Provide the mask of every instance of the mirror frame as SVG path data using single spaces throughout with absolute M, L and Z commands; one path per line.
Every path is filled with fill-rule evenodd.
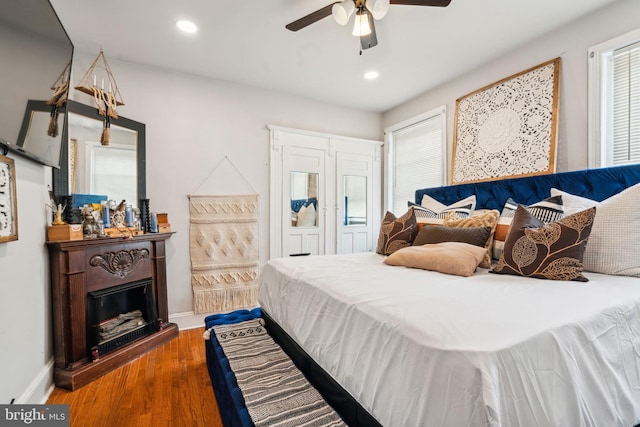
M 67 119 L 66 121 L 67 125 L 63 130 L 59 169 L 53 169 L 53 191 L 56 197 L 66 196 L 69 195 L 68 146 L 69 148 L 68 115 L 70 112 L 82 115 L 96 120 L 102 123 L 105 118 L 98 113 L 97 108 L 86 105 L 69 99 L 66 104 Z M 138 202 L 142 199 L 146 199 L 146 128 L 145 124 L 129 119 L 125 117 L 119 116 L 118 119 L 111 119 L 111 124 L 136 131 L 138 136 L 136 151 L 137 159 L 137 196 Z
M 32 119 L 34 113 L 50 113 L 52 107 L 43 100 L 32 100 L 28 100 L 17 140 L 13 143 L 0 139 L 0 154 L 6 155 L 9 151 L 19 154 L 24 157 L 44 165 L 56 168 L 60 167 L 59 163 L 60 159 L 56 162 L 55 160 L 45 159 L 38 156 L 30 151 L 23 148 L 27 142 L 26 139 Z M 62 133 L 59 136 L 61 148 L 67 127 L 66 103 L 65 106 L 59 107 L 58 112 L 63 115 Z M 58 152 L 58 156 L 61 157 L 61 149 Z

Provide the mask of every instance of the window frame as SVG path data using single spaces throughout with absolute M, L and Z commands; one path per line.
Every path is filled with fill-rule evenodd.
M 606 100 L 610 104 L 611 96 L 605 83 L 611 78 L 613 51 L 640 42 L 640 28 L 614 38 L 589 48 L 588 55 L 588 168 L 597 168 L 611 166 L 606 154 L 609 149 L 606 133 L 611 120 L 606 117 L 612 106 L 603 107 Z
M 387 211 L 393 212 L 395 164 L 394 161 L 394 132 L 398 131 L 405 128 L 416 125 L 424 121 L 437 117 L 440 119 L 441 131 L 441 147 L 442 169 L 441 185 L 446 185 L 449 174 L 449 167 L 447 147 L 447 105 L 442 105 L 428 111 L 408 119 L 385 128 L 384 135 L 385 144 L 384 181 L 384 187 L 385 191 L 384 200 L 384 206 Z

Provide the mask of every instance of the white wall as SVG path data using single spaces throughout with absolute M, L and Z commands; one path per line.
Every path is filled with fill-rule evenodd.
M 473 72 L 451 81 L 433 90 L 427 92 L 383 114 L 383 127 L 387 127 L 444 104 L 448 105 L 447 132 L 449 141 L 448 152 L 450 165 L 453 135 L 455 104 L 456 99 L 487 85 L 556 57 L 562 57 L 560 89 L 560 109 L 558 139 L 557 171 L 577 170 L 587 168 L 587 70 L 588 66 L 587 49 L 592 46 L 640 27 L 640 0 L 621 0 L 604 9 L 586 16 L 558 30 L 554 31 L 519 48 L 513 52 L 489 63 Z
M 8 154 L 15 160 L 18 221 L 18 240 L 0 244 L 0 340 L 2 349 L 0 353 L 0 403 L 5 404 L 16 398 L 16 403 L 39 402 L 52 378 L 48 365 L 53 353 L 52 341 L 48 254 L 45 244 L 46 238 L 47 209 L 44 204 L 48 202 L 47 184 L 51 184 L 51 169 L 16 155 Z
M 15 399 L 16 403 L 37 402 L 43 397 L 51 380 L 50 362 L 53 355 L 48 255 L 45 244 L 47 222 L 49 215 L 45 204 L 49 202 L 47 184 L 51 185 L 51 169 L 11 152 L 7 155 L 15 160 L 17 210 L 18 214 L 18 240 L 0 244 L 0 403 L 6 404 Z M 25 111 L 27 99 L 44 99 L 52 94 L 49 87 L 53 81 L 42 82 L 40 71 L 47 62 L 55 65 L 51 78 L 56 78 L 66 64 L 66 60 L 60 56 L 55 43 L 51 43 L 38 36 L 17 33 L 0 24 L 0 61 L 4 64 L 0 69 L 0 77 L 13 83 L 0 96 L 0 129 L 7 133 L 0 136 L 15 144 Z M 12 60 L 20 61 L 25 67 L 7 67 L 6 63 Z

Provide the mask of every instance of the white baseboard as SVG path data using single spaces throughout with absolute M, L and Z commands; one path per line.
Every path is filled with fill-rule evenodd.
M 188 329 L 201 328 L 204 330 L 204 319 L 207 315 L 200 314 L 196 314 L 192 311 L 187 312 L 169 314 L 169 322 L 177 324 L 179 330 L 184 330 Z
M 205 324 L 204 319 L 208 316 L 216 313 L 199 314 L 195 314 L 192 310 L 187 312 L 169 314 L 169 322 L 177 324 L 179 330 L 184 330 L 189 329 L 200 328 L 204 329 Z M 252 309 L 256 307 L 254 307 L 246 309 Z M 240 308 L 237 310 L 244 309 L 245 308 Z
M 14 404 L 44 404 L 53 390 L 54 389 L 53 376 L 54 358 L 51 358 L 47 364 L 42 368 L 24 392 L 15 400 Z

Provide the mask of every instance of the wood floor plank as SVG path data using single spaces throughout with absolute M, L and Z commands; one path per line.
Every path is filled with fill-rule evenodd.
M 91 413 L 94 409 L 94 398 L 101 386 L 104 377 L 101 377 L 84 387 L 76 391 L 82 391 L 83 399 L 72 406 L 73 410 L 70 409 L 70 414 L 71 418 L 70 425 L 88 425 L 92 420 L 87 418 L 91 418 Z
M 70 405 L 71 427 L 91 426 L 104 427 L 194 426 L 223 427 L 206 367 L 205 349 L 202 337 L 202 328 L 180 331 L 178 338 L 161 346 L 79 389 L 71 392 L 56 387 L 46 402 L 50 404 L 66 403 Z

